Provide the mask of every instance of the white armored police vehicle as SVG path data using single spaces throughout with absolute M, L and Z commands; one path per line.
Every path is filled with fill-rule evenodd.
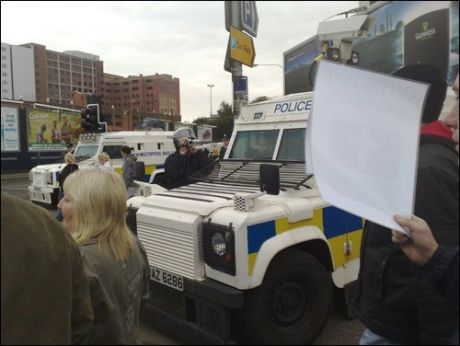
M 357 280 L 363 220 L 329 205 L 321 198 L 313 177 L 305 173 L 305 136 L 313 94 L 297 92 L 312 90 L 316 60 L 323 56 L 332 60 L 342 61 L 384 73 L 392 73 L 402 66 L 416 63 L 437 64 L 450 82 L 458 74 L 458 2 L 378 2 L 359 2 L 367 7 L 344 13 L 347 18 L 321 22 L 316 36 L 285 53 L 285 92 L 295 94 L 244 107 L 234 129 L 225 158 L 210 171 L 197 174 L 195 183 L 167 191 L 156 185 L 146 187 L 144 197 L 134 197 L 128 201 L 127 222 L 145 246 L 151 268 L 151 294 L 147 307 L 153 316 L 152 321 L 168 321 L 188 326 L 216 341 L 248 341 L 260 344 L 308 344 L 321 331 L 332 305 L 332 287 L 349 288 Z
M 178 136 L 182 137 L 195 138 L 193 131 L 188 128 L 182 128 L 175 131 L 164 131 L 158 130 L 144 131 L 109 132 L 97 134 L 82 134 L 74 153 L 80 169 L 93 168 L 97 168 L 99 164 L 97 158 L 100 153 L 104 152 L 108 154 L 112 160 L 112 164 L 116 172 L 121 173 L 122 169 L 122 159 L 120 151 L 121 146 L 126 146 L 134 148 L 133 155 L 137 157 L 138 161 L 143 162 L 145 166 L 145 176 L 143 180 L 148 181 L 152 172 L 158 169 L 162 169 L 167 156 L 175 151 L 173 142 L 173 138 Z M 28 188 L 30 199 L 31 201 L 49 205 L 55 205 L 58 203 L 59 189 L 59 175 L 61 171 L 65 166 L 65 163 L 40 165 L 33 168 L 29 173 L 30 184 Z M 160 174 L 157 178 L 161 178 Z
M 362 219 L 329 205 L 321 198 L 313 177 L 305 173 L 305 139 L 308 116 L 312 105 L 312 93 L 302 93 L 243 107 L 241 116 L 236 123 L 225 158 L 210 171 L 198 172 L 195 183 L 167 191 L 153 184 L 154 195 L 133 198 L 128 201 L 127 221 L 145 247 L 151 268 L 151 295 L 148 305 L 150 311 L 163 318 L 191 324 L 203 333 L 221 340 L 238 339 L 238 335 L 244 335 L 252 341 L 263 344 L 282 343 L 296 344 L 309 342 L 318 334 L 326 321 L 332 304 L 332 286 L 341 288 L 355 280 L 358 274 L 360 244 L 363 224 Z M 269 193 L 259 192 L 261 187 Z

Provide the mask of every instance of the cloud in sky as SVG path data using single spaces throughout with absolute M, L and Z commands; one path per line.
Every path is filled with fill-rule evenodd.
M 166 73 L 180 78 L 181 112 L 184 120 L 190 120 L 209 114 L 209 89 L 206 84 L 213 83 L 213 113 L 221 101 L 232 102 L 231 74 L 224 71 L 223 66 L 229 33 L 225 30 L 224 1 L 202 1 L 94 2 L 15 2 L 3 1 L 1 15 L 1 41 L 12 44 L 21 44 L 31 42 L 43 44 L 49 49 L 57 51 L 79 50 L 98 55 L 104 62 L 104 72 L 126 76 L 144 74 Z M 339 12 L 359 6 L 357 1 L 315 1 L 257 1 L 259 20 L 258 36 L 254 39 L 257 64 L 283 64 L 283 52 L 314 35 L 319 22 Z M 248 76 L 249 100 L 262 95 L 270 97 L 283 94 L 283 70 L 275 66 L 262 66 L 251 68 L 243 66 L 243 74 Z

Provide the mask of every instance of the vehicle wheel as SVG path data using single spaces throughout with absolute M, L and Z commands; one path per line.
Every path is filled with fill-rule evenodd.
M 291 250 L 278 256 L 270 265 L 261 286 L 246 292 L 245 302 L 246 306 L 238 318 L 243 339 L 252 343 L 261 344 L 308 344 L 318 335 L 325 323 L 331 310 L 333 293 L 332 289 L 331 276 L 320 262 L 309 254 L 298 250 Z

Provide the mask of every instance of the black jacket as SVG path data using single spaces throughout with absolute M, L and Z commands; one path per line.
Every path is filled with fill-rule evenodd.
M 223 160 L 227 149 L 227 147 L 223 147 L 225 146 L 221 147 L 219 154 L 219 160 Z
M 66 165 L 60 173 L 58 178 L 60 187 L 62 192 L 63 192 L 63 188 L 65 180 L 70 174 L 79 169 L 78 164 L 72 164 L 70 163 Z
M 201 150 L 198 150 L 197 152 L 189 156 L 190 162 L 190 173 L 193 174 L 206 167 L 206 166 L 209 162 L 208 155 L 205 151 Z
M 187 155 L 182 155 L 178 152 L 175 152 L 167 157 L 165 164 L 165 172 L 168 188 L 169 189 L 177 188 L 188 184 L 189 168 L 189 161 Z
M 458 306 L 459 302 L 459 247 L 447 247 L 440 245 L 429 261 L 422 267 L 421 276 L 434 287 L 451 302 Z
M 358 300 L 358 314 L 364 325 L 375 333 L 384 337 L 410 344 L 448 344 L 458 326 L 458 306 L 454 306 L 420 275 L 422 269 L 408 259 L 397 244 L 392 243 L 390 230 L 368 221 L 364 229 L 361 252 L 361 266 L 359 276 L 360 294 Z M 458 244 L 459 222 L 459 186 L 458 155 L 450 139 L 433 136 L 421 136 L 417 177 L 415 210 L 414 214 L 422 218 L 429 224 L 438 243 L 454 247 Z

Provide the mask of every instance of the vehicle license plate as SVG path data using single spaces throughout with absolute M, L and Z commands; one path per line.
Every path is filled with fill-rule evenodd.
M 183 291 L 184 289 L 184 281 L 183 277 L 169 272 L 153 266 L 151 266 L 151 269 L 150 278 L 155 281 L 179 291 Z

